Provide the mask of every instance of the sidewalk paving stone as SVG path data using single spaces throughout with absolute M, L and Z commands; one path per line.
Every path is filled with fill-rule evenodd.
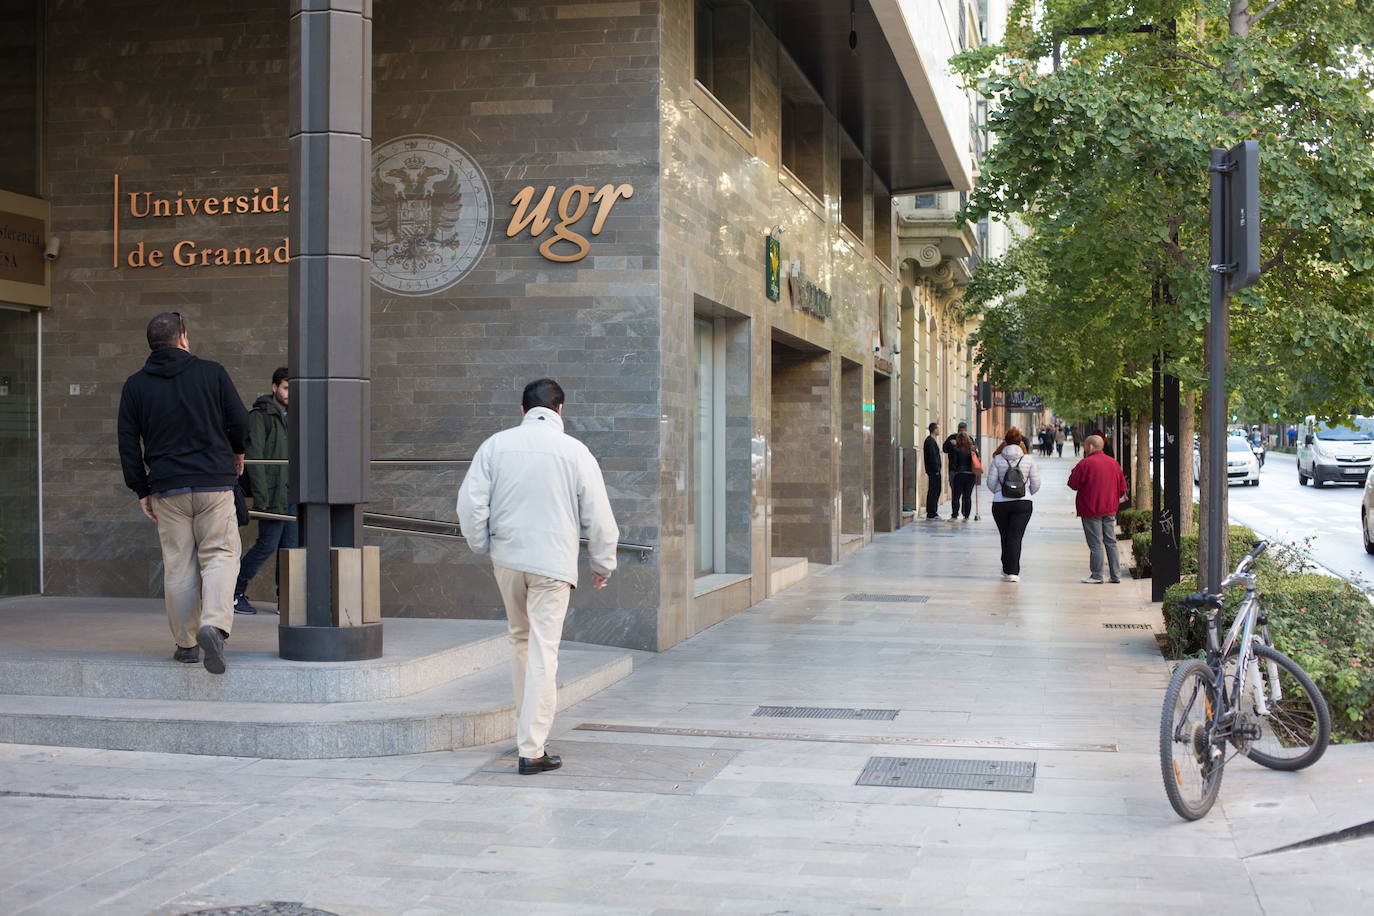
M 1159 707 L 1170 669 L 1148 631 L 1109 629 L 1103 623 L 1161 623 L 1145 582 L 1081 586 L 1087 554 L 1065 482 L 1070 461 L 1042 461 L 1044 482 L 1027 536 L 1022 583 L 1000 582 L 993 521 L 911 526 L 663 654 L 639 659 L 634 675 L 560 715 L 552 747 L 568 759 L 563 772 L 515 776 L 509 743 L 452 752 L 360 760 L 262 760 L 0 745 L 0 913 L 180 914 L 212 907 L 291 899 L 343 916 L 456 914 L 775 913 L 1153 913 L 1176 906 L 1222 913 L 1366 913 L 1374 909 L 1373 838 L 1263 855 L 1290 843 L 1374 819 L 1374 745 L 1335 747 L 1312 770 L 1274 774 L 1239 758 L 1228 766 L 1219 804 L 1203 822 L 1180 822 L 1163 796 L 1157 753 Z M 1028 794 L 854 785 L 872 755 L 1031 762 L 1037 767 L 1034 791 Z M 891 721 L 754 717 L 764 705 L 898 709 Z M 924 604 L 845 599 L 855 593 L 929 595 Z M 582 722 L 637 727 L 639 731 L 579 731 Z M 654 734 L 655 729 L 705 729 L 706 735 Z

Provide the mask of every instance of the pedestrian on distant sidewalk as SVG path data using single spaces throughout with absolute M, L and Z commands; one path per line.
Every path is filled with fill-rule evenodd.
M 1068 431 L 1067 436 L 1072 443 L 1075 458 L 1079 457 L 1082 445 L 1079 433 L 1071 427 Z
M 478 554 L 490 553 L 495 577 L 508 617 L 517 723 L 518 771 L 525 776 L 561 767 L 561 757 L 549 754 L 545 743 L 553 724 L 557 702 L 557 655 L 570 595 L 578 580 L 579 537 L 587 537 L 594 586 L 603 589 L 616 567 L 617 529 L 599 465 L 585 445 L 563 432 L 564 392 L 557 382 L 547 378 L 528 383 L 522 397 L 523 423 L 489 437 L 477 450 L 459 491 L 456 508 L 467 545 Z
M 939 500 L 942 488 L 942 465 L 941 446 L 937 439 L 939 425 L 935 422 L 928 424 L 928 435 L 923 444 L 923 454 L 924 466 L 928 481 L 926 504 L 926 519 L 937 519 Z
M 976 473 L 974 465 L 975 447 L 972 439 L 967 433 L 964 424 L 960 424 L 960 429 L 949 449 L 949 462 L 952 496 L 951 520 L 961 517 L 968 521 L 972 508 L 972 495 L 976 482 Z
M 1063 425 L 1056 425 L 1054 432 L 1054 440 L 1056 451 L 1056 456 L 1062 458 L 1066 437 L 1065 431 Z
M 1026 442 L 1020 430 L 1013 426 L 1006 433 L 1002 444 L 998 446 L 988 467 L 988 487 L 993 493 L 992 513 L 998 528 L 1001 541 L 1002 577 L 1004 581 L 1018 582 L 1023 537 L 1033 511 L 1031 496 L 1040 490 L 1041 482 L 1039 471 L 1034 458 L 1026 453 Z
M 1090 553 L 1090 574 L 1080 581 L 1086 584 L 1103 584 L 1103 554 L 1105 545 L 1108 574 L 1112 583 L 1121 582 L 1115 526 L 1117 509 L 1127 489 L 1122 468 L 1115 459 L 1106 454 L 1102 437 L 1092 434 L 1084 443 L 1085 456 L 1072 470 L 1067 485 L 1076 492 L 1076 511 L 1081 520 Z
M 288 417 L 290 379 L 287 367 L 279 367 L 273 373 L 270 393 L 258 397 L 249 413 L 250 431 L 246 454 L 247 460 L 289 460 Z M 240 614 L 257 614 L 257 609 L 246 596 L 247 586 L 270 557 L 274 563 L 274 580 L 279 589 L 279 550 L 295 548 L 298 544 L 298 528 L 295 520 L 259 518 L 258 535 L 252 547 L 244 553 L 234 593 L 234 612 Z M 254 509 L 261 512 L 293 516 L 297 513 L 289 495 L 287 466 L 283 464 L 269 465 L 250 464 L 247 469 Z
M 232 628 L 234 587 L 238 572 L 241 546 L 233 491 L 243 468 L 248 416 L 230 377 L 220 364 L 190 354 L 186 323 L 178 312 L 159 314 L 149 322 L 146 334 L 151 353 L 142 370 L 129 377 L 123 387 L 117 423 L 119 451 L 125 483 L 138 496 L 143 513 L 157 525 L 164 569 L 164 602 L 176 646 L 175 661 L 197 663 L 202 652 L 205 669 L 217 675 L 225 671 L 224 644 Z

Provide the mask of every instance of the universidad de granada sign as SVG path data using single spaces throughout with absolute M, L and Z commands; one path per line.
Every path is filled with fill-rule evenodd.
M 132 191 L 121 187 L 120 175 L 113 175 L 114 235 L 113 267 L 134 269 L 170 267 L 191 268 L 199 267 L 286 264 L 290 257 L 289 240 L 285 237 L 264 240 L 259 244 L 222 245 L 202 239 L 182 238 L 167 244 L 151 244 L 143 240 L 127 245 L 121 234 L 136 229 L 148 229 L 150 221 L 200 217 L 250 217 L 262 214 L 280 214 L 289 212 L 289 196 L 277 185 L 217 195 L 189 193 L 180 189 L 172 192 Z

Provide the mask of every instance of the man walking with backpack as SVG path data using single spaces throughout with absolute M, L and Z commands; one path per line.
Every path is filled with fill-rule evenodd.
M 1119 463 L 1104 451 L 1105 440 L 1097 434 L 1088 437 L 1084 443 L 1085 457 L 1073 468 L 1067 485 L 1077 492 L 1076 509 L 1082 523 L 1090 553 L 1090 574 L 1080 581 L 1086 584 L 1103 584 L 1103 553 L 1105 545 L 1108 573 L 1113 584 L 1121 581 L 1115 526 L 1117 508 L 1128 489 Z

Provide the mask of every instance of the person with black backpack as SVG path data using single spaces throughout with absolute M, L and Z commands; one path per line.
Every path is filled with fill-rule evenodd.
M 1018 428 L 1012 427 L 1007 432 L 1002 443 L 994 453 L 988 469 L 988 487 L 993 494 L 992 513 L 998 528 L 1001 542 L 1002 579 L 1009 582 L 1018 582 L 1022 541 L 1033 510 L 1033 504 L 1030 497 L 1040 489 L 1041 481 L 1039 471 L 1034 459 L 1027 454 L 1024 437 Z

